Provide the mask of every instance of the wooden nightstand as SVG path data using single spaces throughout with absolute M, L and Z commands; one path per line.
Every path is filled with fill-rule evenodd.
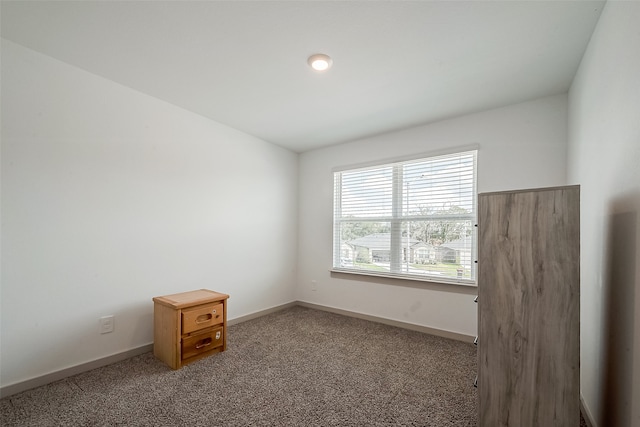
M 157 297 L 153 297 L 154 305 L 154 355 L 175 370 L 187 364 L 219 352 L 226 351 L 227 308 L 228 295 L 205 289 L 192 291 Z

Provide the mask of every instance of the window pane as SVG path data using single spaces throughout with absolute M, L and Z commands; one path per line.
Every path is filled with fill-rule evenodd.
M 384 167 L 372 169 L 341 173 L 341 189 L 342 195 L 341 206 L 341 218 L 390 217 L 392 212 L 392 167 Z
M 402 258 L 403 264 L 402 273 L 449 278 L 463 278 L 470 279 L 475 278 L 473 256 L 474 250 L 473 235 L 474 229 L 472 220 L 430 220 L 428 221 L 415 221 L 403 222 Z
M 473 154 L 455 157 L 445 156 L 403 165 L 404 189 L 403 200 L 404 198 L 403 215 L 446 215 L 473 212 L 474 194 L 474 158 Z
M 345 221 L 340 224 L 340 267 L 360 269 L 375 271 L 389 271 L 388 265 L 390 254 L 390 224 L 385 222 L 355 222 Z M 387 267 L 383 266 L 386 261 Z

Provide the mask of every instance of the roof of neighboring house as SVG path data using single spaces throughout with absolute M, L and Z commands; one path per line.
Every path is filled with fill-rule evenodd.
M 421 241 L 417 241 L 417 243 L 411 245 L 412 247 L 413 248 L 417 248 L 415 249 L 422 247 L 431 248 L 435 248 L 434 246 L 425 242 Z
M 441 247 L 444 247 L 458 251 L 471 251 L 471 247 L 472 243 L 471 238 L 462 238 L 464 239 L 459 239 L 454 241 L 442 243 Z
M 346 242 L 353 246 L 365 247 L 371 250 L 383 250 L 390 251 L 390 233 L 375 233 Z M 412 238 L 411 238 L 409 240 L 411 246 L 418 244 L 425 243 Z M 403 243 L 407 242 L 406 241 L 406 237 L 403 237 Z

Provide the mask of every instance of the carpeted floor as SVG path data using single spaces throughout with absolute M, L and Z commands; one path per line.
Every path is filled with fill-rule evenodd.
M 302 307 L 294 307 L 258 319 L 231 326 L 228 331 L 228 350 L 173 372 L 149 353 L 0 400 L 0 421 L 3 426 L 383 426 L 476 426 L 478 394 L 472 384 L 476 373 L 476 349 L 474 345 Z

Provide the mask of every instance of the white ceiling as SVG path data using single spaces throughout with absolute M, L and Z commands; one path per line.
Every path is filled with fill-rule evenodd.
M 4 38 L 276 144 L 298 152 L 485 109 L 567 91 L 604 5 L 604 1 L 205 1 L 77 1 L 2 1 L 1 27 Z M 321 52 L 333 57 L 334 67 L 324 75 L 310 69 L 306 61 L 309 55 Z

